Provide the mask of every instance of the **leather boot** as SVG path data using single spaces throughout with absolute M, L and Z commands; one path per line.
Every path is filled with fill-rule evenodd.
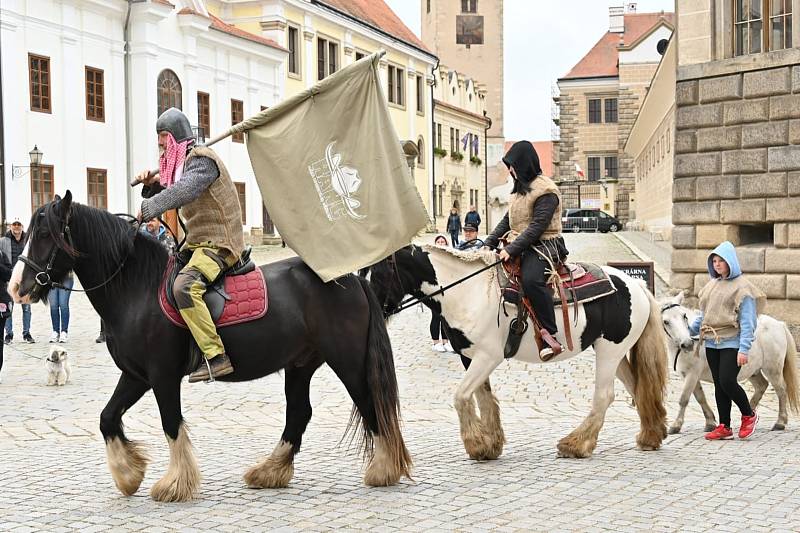
M 517 352 L 521 343 L 521 340 L 528 326 L 526 319 L 514 318 L 511 323 L 504 349 L 504 358 L 508 359 L 514 356 Z
M 205 364 L 201 364 L 200 368 L 194 372 L 189 377 L 189 383 L 201 381 L 212 381 L 217 378 L 233 373 L 234 369 L 228 356 L 224 353 L 209 359 L 204 359 Z
M 542 339 L 546 346 L 540 350 L 540 358 L 544 363 L 559 355 L 563 352 L 564 348 L 546 329 L 542 328 L 540 332 Z

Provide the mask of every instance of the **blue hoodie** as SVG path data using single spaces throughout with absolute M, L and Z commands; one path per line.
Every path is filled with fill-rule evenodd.
M 711 348 L 720 349 L 733 348 L 742 353 L 748 353 L 752 344 L 757 324 L 756 301 L 751 297 L 744 297 L 740 305 L 739 312 L 739 332 L 737 336 L 720 339 L 719 344 L 712 339 L 705 339 L 706 346 Z M 727 279 L 733 279 L 742 275 L 741 269 L 735 249 L 732 243 L 726 241 L 718 245 L 708 257 L 707 264 L 708 271 L 712 280 L 720 278 L 713 267 L 713 256 L 718 255 L 728 263 L 730 271 Z M 690 332 L 694 335 L 698 335 L 704 315 L 702 311 L 690 326 Z

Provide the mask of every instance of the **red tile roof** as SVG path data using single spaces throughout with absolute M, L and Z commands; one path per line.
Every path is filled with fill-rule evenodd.
M 553 176 L 553 141 L 531 141 L 538 155 L 543 175 L 550 177 Z M 511 147 L 516 141 L 506 141 L 504 147 L 504 155 Z
M 271 47 L 286 51 L 286 49 L 273 40 L 248 32 L 225 22 L 213 15 L 209 14 L 211 21 L 211 27 L 219 31 L 238 37 Z
M 251 33 L 226 23 L 213 15 L 209 14 L 211 22 L 211 28 L 228 34 L 281 50 L 286 50 L 275 41 Z M 190 15 L 205 16 L 191 8 L 182 8 L 177 15 Z M 167 0 L 157 0 L 163 3 Z
M 421 40 L 408 28 L 383 0 L 312 0 L 318 4 L 325 5 L 351 16 L 394 37 L 428 53 L 431 53 Z
M 618 47 L 622 45 L 629 47 L 648 34 L 663 22 L 674 28 L 674 13 L 633 13 L 624 15 L 624 23 L 625 29 L 624 33 L 617 33 L 607 32 L 581 60 L 561 79 L 599 77 L 613 77 L 619 75 L 618 62 Z

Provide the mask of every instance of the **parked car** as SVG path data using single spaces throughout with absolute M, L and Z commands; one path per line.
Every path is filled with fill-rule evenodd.
M 622 223 L 615 217 L 598 209 L 565 209 L 562 213 L 562 226 L 565 231 L 579 232 L 582 231 L 616 232 L 622 228 Z

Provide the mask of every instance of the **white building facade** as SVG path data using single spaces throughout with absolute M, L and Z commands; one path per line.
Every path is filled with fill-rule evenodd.
M 128 187 L 129 178 L 140 170 L 157 167 L 158 153 L 155 130 L 156 117 L 168 106 L 180 107 L 206 138 L 224 131 L 235 123 L 282 99 L 284 85 L 281 71 L 287 52 L 275 42 L 238 30 L 209 15 L 202 0 L 151 0 L 147 1 L 103 0 L 3 0 L 0 11 L 2 77 L 4 220 L 18 218 L 26 224 L 34 208 L 69 189 L 77 201 L 116 212 L 135 213 L 140 200 L 139 190 Z M 245 229 L 262 226 L 262 203 L 244 143 L 230 137 L 214 145 L 239 189 Z M 40 167 L 30 167 L 28 153 L 35 145 L 44 153 Z

